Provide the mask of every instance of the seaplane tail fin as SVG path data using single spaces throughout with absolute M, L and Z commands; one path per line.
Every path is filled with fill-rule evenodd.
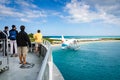
M 65 43 L 65 40 L 63 34 L 61 39 L 63 43 L 64 41 Z

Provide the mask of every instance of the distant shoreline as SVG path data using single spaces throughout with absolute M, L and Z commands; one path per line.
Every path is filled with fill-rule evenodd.
M 82 45 L 83 44 L 89 43 L 102 42 L 120 42 L 120 40 L 114 40 L 110 39 L 112 40 L 106 40 L 103 39 L 99 40 L 84 40 L 77 42 Z M 52 44 L 53 48 L 55 46 L 60 46 L 61 44 L 62 43 L 58 43 L 56 44 Z

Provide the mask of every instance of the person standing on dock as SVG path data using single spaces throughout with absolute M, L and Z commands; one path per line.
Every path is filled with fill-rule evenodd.
M 26 58 L 28 51 L 28 44 L 30 48 L 31 47 L 31 43 L 28 35 L 25 31 L 25 26 L 23 25 L 21 25 L 20 28 L 21 31 L 18 33 L 17 38 L 17 43 L 19 56 L 20 64 L 26 64 Z
M 41 45 L 42 41 L 42 35 L 40 30 L 37 30 L 37 33 L 34 34 L 33 37 L 35 40 L 35 52 L 38 53 L 38 51 L 41 51 L 39 50 L 38 50 Z
M 18 33 L 17 29 L 16 31 L 16 26 L 14 25 L 12 25 L 12 28 L 9 32 L 9 37 L 8 37 L 10 40 L 10 47 L 11 53 L 11 57 L 15 56 L 15 57 L 19 56 L 17 54 L 17 48 L 16 37 Z M 13 54 L 14 52 L 15 50 L 15 54 Z
M 3 31 L 6 35 L 5 36 L 5 53 L 2 53 L 6 55 L 4 56 L 7 56 L 7 49 L 6 51 L 7 47 L 8 44 L 7 43 L 8 34 L 8 30 L 9 30 L 8 26 L 5 26 Z
M 8 30 L 9 30 L 8 26 L 5 26 L 3 32 L 6 33 L 7 37 L 8 35 Z

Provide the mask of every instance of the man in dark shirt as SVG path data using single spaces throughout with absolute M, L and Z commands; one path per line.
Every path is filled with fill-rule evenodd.
M 17 38 L 17 43 L 19 56 L 20 64 L 26 64 L 26 57 L 28 50 L 27 46 L 29 45 L 29 47 L 31 47 L 31 43 L 28 35 L 25 31 L 25 26 L 21 25 L 20 28 L 21 31 L 18 33 Z
M 8 26 L 5 26 L 4 29 L 4 31 L 2 32 L 6 33 L 7 37 L 8 35 L 8 29 L 9 31 Z
M 6 37 L 5 42 L 5 54 L 4 52 L 5 56 L 7 56 L 7 47 L 8 43 L 7 45 L 8 33 L 8 29 L 9 31 L 8 26 L 5 26 L 3 31 L 5 34 L 5 39 Z

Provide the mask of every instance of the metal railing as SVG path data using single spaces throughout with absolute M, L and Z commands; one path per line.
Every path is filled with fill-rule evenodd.
M 1 31 L 1 34 L 2 32 L 4 36 L 5 34 L 5 38 L 1 39 L 0 38 L 0 43 L 1 47 L 0 45 L 1 49 L 1 53 L 2 52 L 4 53 L 0 54 L 1 55 L 0 58 L 0 72 L 4 71 L 8 69 L 9 69 L 9 63 L 8 50 L 8 38 L 7 34 Z
M 1 46 L 3 44 L 2 48 L 3 46 L 3 53 L 4 53 L 6 49 L 6 53 L 8 53 L 8 35 L 4 32 L 0 31 L 4 34 L 2 35 L 5 35 L 5 37 L 6 38 L 0 39 L 1 43 Z M 2 55 L 5 56 L 5 54 Z M 6 47 L 5 48 L 5 46 L 6 46 Z
M 48 40 L 43 40 L 42 46 L 41 50 L 43 51 L 41 51 L 43 55 L 44 52 L 45 56 L 44 54 L 44 59 L 43 59 L 41 67 L 38 75 L 37 80 L 52 80 L 52 76 L 53 72 L 52 74 L 53 68 L 53 63 L 52 54 L 52 50 L 50 42 L 46 41 Z

